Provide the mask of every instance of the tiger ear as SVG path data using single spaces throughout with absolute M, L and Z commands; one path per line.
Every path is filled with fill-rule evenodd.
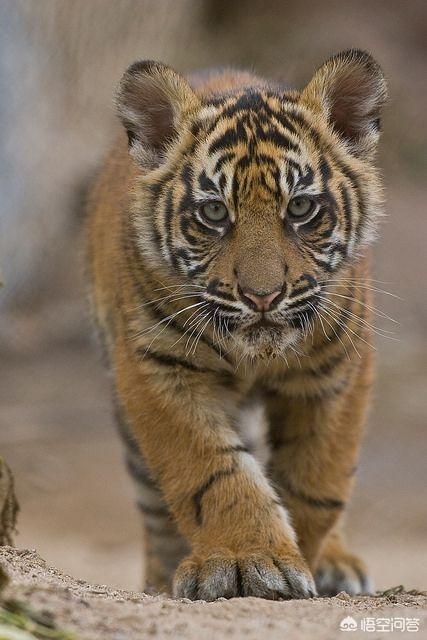
M 335 131 L 345 140 L 356 155 L 368 155 L 374 151 L 379 138 L 380 126 L 380 111 L 387 99 L 387 85 L 382 71 L 379 65 L 369 53 L 352 49 L 338 54 L 329 59 L 317 70 L 312 79 L 301 94 L 301 100 L 310 107 L 316 109 L 321 108 Z
M 176 136 L 189 113 L 196 109 L 200 103 L 198 98 L 184 78 L 167 66 L 157 62 L 149 61 L 137 61 L 128 68 L 121 79 L 116 93 L 115 102 L 119 116 L 128 134 L 129 152 L 139 163 L 145 166 L 155 167 L 161 163 L 168 145 Z

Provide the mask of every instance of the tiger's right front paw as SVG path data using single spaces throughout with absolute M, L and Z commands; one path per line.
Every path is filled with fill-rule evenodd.
M 213 601 L 220 597 L 229 598 L 245 596 L 252 596 L 275 600 L 281 599 L 310 598 L 316 596 L 316 588 L 312 577 L 308 569 L 303 563 L 295 563 L 294 559 L 289 559 L 274 554 L 266 553 L 234 554 L 226 550 L 220 550 L 204 557 L 193 555 L 183 561 L 178 568 L 175 575 L 173 587 L 174 596 L 178 598 L 188 598 L 192 600 L 199 600 Z

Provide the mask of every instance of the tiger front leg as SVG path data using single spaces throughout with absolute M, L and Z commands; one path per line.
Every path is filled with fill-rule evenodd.
M 303 598 L 315 595 L 314 580 L 299 550 L 286 512 L 253 456 L 246 451 L 232 427 L 230 418 L 223 407 L 231 407 L 236 397 L 220 382 L 224 372 L 206 369 L 200 372 L 182 363 L 170 365 L 151 357 L 139 362 L 124 341 L 116 350 L 115 356 L 118 393 L 128 419 L 146 460 L 182 533 L 190 543 L 192 552 L 179 566 L 174 579 L 174 596 L 213 601 L 218 597 L 255 596 L 267 598 Z

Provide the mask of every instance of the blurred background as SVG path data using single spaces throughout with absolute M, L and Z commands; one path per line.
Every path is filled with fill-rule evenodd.
M 138 588 L 142 572 L 140 523 L 112 419 L 109 378 L 101 364 L 86 308 L 81 235 L 86 190 L 118 128 L 112 105 L 112 92 L 126 66 L 137 58 L 157 58 L 183 72 L 205 67 L 228 65 L 243 67 L 302 88 L 313 72 L 330 54 L 351 47 L 369 49 L 381 64 L 389 80 L 391 100 L 384 114 L 379 162 L 383 168 L 387 192 L 387 214 L 375 253 L 375 278 L 382 282 L 377 286 L 404 300 L 378 292 L 375 305 L 398 321 L 397 326 L 380 319 L 381 327 L 394 330 L 396 340 L 377 339 L 378 371 L 375 396 L 347 528 L 352 547 L 369 562 L 377 587 L 404 584 L 408 589 L 427 585 L 426 536 L 427 301 L 425 292 L 427 223 L 426 198 L 427 137 L 425 124 L 426 96 L 427 3 L 423 0 L 199 0 L 0 0 L 0 270 L 4 286 L 0 293 L 0 453 L 14 470 L 21 507 L 17 545 L 37 549 L 48 561 L 77 577 L 127 588 Z

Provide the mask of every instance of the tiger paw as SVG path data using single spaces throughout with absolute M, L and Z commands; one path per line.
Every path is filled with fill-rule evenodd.
M 236 555 L 224 550 L 202 557 L 194 555 L 184 560 L 178 568 L 174 580 L 173 591 L 175 597 L 196 600 L 213 601 L 220 597 L 229 598 L 245 596 L 254 596 L 272 600 L 310 598 L 316 596 L 316 589 L 312 576 L 304 564 L 282 557 L 271 554 L 252 553 Z
M 366 568 L 363 562 L 355 555 L 348 553 L 341 553 L 334 556 L 328 555 L 322 558 L 315 574 L 315 581 L 319 595 L 324 596 L 334 596 L 343 591 L 350 595 L 365 594 L 369 594 L 373 592 L 373 587 L 370 579 L 367 574 Z

